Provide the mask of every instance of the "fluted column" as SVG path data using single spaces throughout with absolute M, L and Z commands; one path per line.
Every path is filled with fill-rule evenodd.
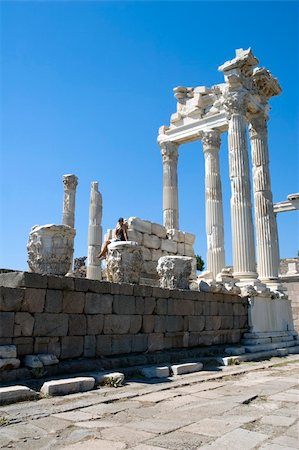
M 219 158 L 220 141 L 220 133 L 215 130 L 208 130 L 199 133 L 199 137 L 202 141 L 205 159 L 205 189 L 206 211 L 206 224 L 207 246 L 207 270 L 213 274 L 213 279 L 216 279 L 216 275 L 225 267 L 224 230 L 223 217 L 223 212 L 222 193 Z
M 163 161 L 163 220 L 164 226 L 168 229 L 179 229 L 178 197 L 178 178 L 177 173 L 178 151 L 178 145 L 174 143 L 170 142 L 164 142 L 160 144 L 161 148 L 161 152 Z
M 64 193 L 63 207 L 62 224 L 67 225 L 74 228 L 75 220 L 75 204 L 76 188 L 78 183 L 78 179 L 76 175 L 72 174 L 66 174 L 68 175 L 63 175 Z
M 102 196 L 98 189 L 98 182 L 92 182 L 91 185 L 90 203 L 89 212 L 88 242 L 88 258 L 86 278 L 91 279 L 101 280 L 101 268 L 99 263 L 98 256 L 101 250 L 102 238 L 102 228 L 101 224 L 102 218 Z
M 257 252 L 258 274 L 261 281 L 266 282 L 277 281 L 278 277 L 279 263 L 279 258 L 278 241 L 276 219 L 273 209 L 269 164 L 267 125 L 267 119 L 263 112 L 250 119 L 250 125 L 249 129 L 252 154 L 253 178 L 256 234 Z
M 234 275 L 242 281 L 252 281 L 257 278 L 255 258 L 254 241 L 254 231 L 252 217 L 251 192 L 248 151 L 247 143 L 245 114 L 246 110 L 246 93 L 241 90 L 239 91 L 227 92 L 224 97 L 224 106 L 229 120 L 228 135 L 229 159 L 229 166 L 231 185 L 231 211 L 232 233 Z

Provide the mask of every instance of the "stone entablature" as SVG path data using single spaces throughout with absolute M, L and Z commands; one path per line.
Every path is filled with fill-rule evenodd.
M 143 264 L 143 278 L 149 277 L 158 280 L 157 267 L 159 258 L 163 256 L 171 256 L 175 255 L 192 257 L 194 261 L 193 265 L 192 278 L 196 277 L 195 255 L 193 247 L 195 240 L 195 235 L 177 230 L 173 229 L 167 229 L 162 225 L 135 217 L 131 217 L 125 220 L 128 225 L 128 234 L 129 240 L 137 242 L 140 246 L 142 252 Z M 103 241 L 113 238 L 113 229 L 108 229 Z
M 111 283 L 102 281 L 68 277 L 47 276 L 25 272 L 0 273 L 0 345 L 16 345 L 18 358 L 22 359 L 26 355 L 45 353 L 54 354 L 60 359 L 79 358 L 83 357 L 90 358 L 111 355 L 151 352 L 175 348 L 190 348 L 202 345 L 239 343 L 242 332 L 247 331 L 247 301 L 236 295 L 179 290 L 164 289 L 156 287 Z

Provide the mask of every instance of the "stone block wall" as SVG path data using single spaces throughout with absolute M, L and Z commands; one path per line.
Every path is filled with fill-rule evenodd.
M 196 271 L 195 258 L 193 247 L 195 240 L 195 235 L 189 233 L 176 230 L 168 230 L 163 226 L 159 224 L 137 218 L 138 217 L 131 217 L 131 218 L 125 220 L 128 225 L 128 234 L 129 240 L 135 241 L 141 244 L 144 264 L 144 273 L 141 275 L 145 278 L 157 279 L 157 265 L 160 257 L 170 255 L 188 256 L 194 258 L 194 264 L 193 277 L 195 278 Z M 113 236 L 113 230 L 109 229 L 106 234 L 104 240 L 111 239 Z
M 103 282 L 78 278 L 56 277 L 23 272 L 13 272 L 0 275 L 0 345 L 12 344 L 16 345 L 18 358 L 28 354 L 53 353 L 60 359 L 84 357 L 88 358 L 113 355 L 148 352 L 177 348 L 187 348 L 204 345 L 238 343 L 242 334 L 247 328 L 247 301 L 235 295 L 206 293 L 196 291 L 170 290 L 147 286 Z
M 285 276 L 281 278 L 281 279 L 283 286 L 287 288 L 288 296 L 291 301 L 294 325 L 295 330 L 299 333 L 299 275 L 295 276 L 288 276 L 290 277 Z

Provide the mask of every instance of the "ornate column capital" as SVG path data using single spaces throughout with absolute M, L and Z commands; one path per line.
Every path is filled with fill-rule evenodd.
M 267 115 L 264 111 L 254 115 L 250 116 L 249 119 L 250 123 L 249 126 L 249 130 L 250 138 L 253 139 L 258 137 L 262 137 L 267 135 L 267 125 L 268 119 Z
M 213 149 L 218 149 L 220 148 L 221 140 L 221 133 L 217 130 L 207 130 L 203 131 L 200 131 L 198 134 L 199 138 L 202 142 L 204 151 L 206 151 L 212 148 Z
M 160 144 L 162 159 L 163 159 L 163 163 L 168 162 L 177 162 L 178 158 L 178 144 L 176 144 L 172 142 L 163 142 Z
M 240 90 L 230 91 L 228 90 L 224 92 L 223 97 L 223 106 L 227 116 L 229 118 L 234 114 L 243 115 L 245 118 L 247 106 L 247 101 L 248 93 L 244 90 Z
M 64 188 L 66 189 L 75 190 L 77 186 L 78 182 L 78 178 L 76 175 L 72 174 L 66 174 L 68 175 L 63 175 L 62 182 L 63 180 Z

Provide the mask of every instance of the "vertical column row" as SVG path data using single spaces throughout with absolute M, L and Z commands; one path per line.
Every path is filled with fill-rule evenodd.
M 207 270 L 213 274 L 213 280 L 218 275 L 225 266 L 224 230 L 222 192 L 220 171 L 219 154 L 221 140 L 219 131 L 213 130 L 207 130 L 199 133 L 199 138 L 202 140 L 205 160 L 205 191 L 206 213 L 207 256 Z
M 178 197 L 178 177 L 177 173 L 178 153 L 178 145 L 174 143 L 170 142 L 164 142 L 160 144 L 163 163 L 163 222 L 164 226 L 168 229 L 179 229 Z

